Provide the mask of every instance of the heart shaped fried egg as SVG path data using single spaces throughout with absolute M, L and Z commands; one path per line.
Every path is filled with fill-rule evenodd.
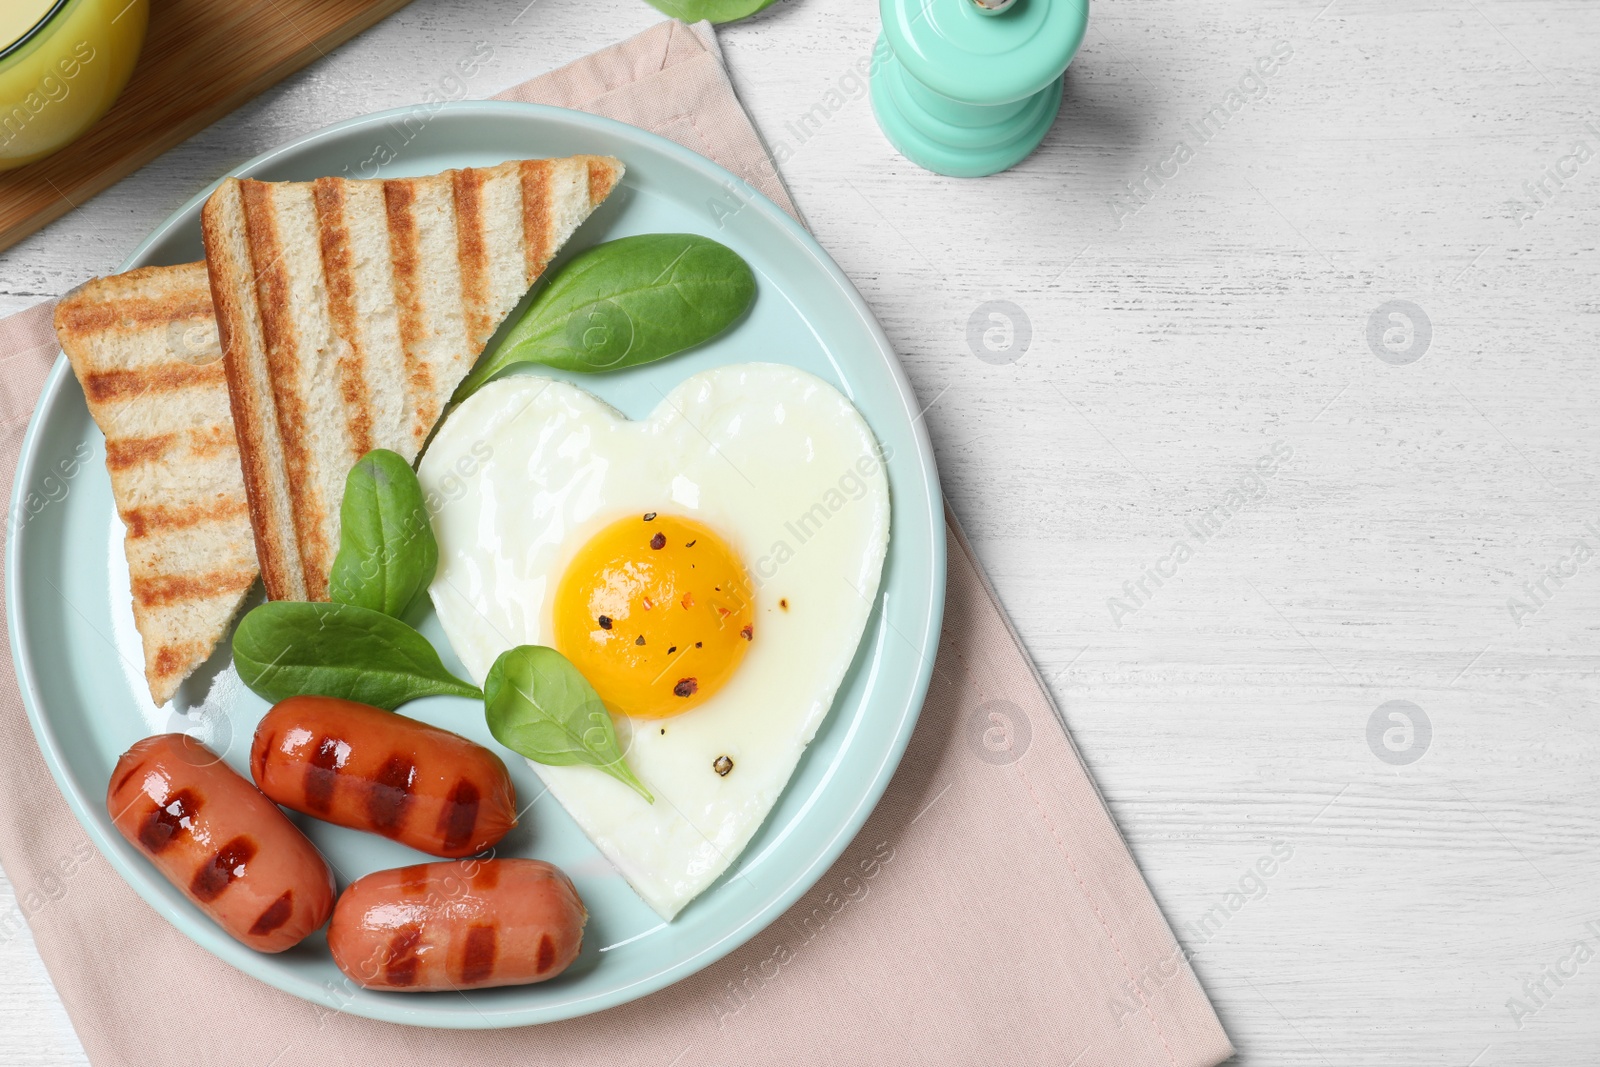
M 653 804 L 595 767 L 530 764 L 587 836 L 657 913 L 669 920 L 734 863 L 769 813 L 824 718 L 854 657 L 873 605 L 888 542 L 890 506 L 883 454 L 855 406 L 827 382 L 790 366 L 755 363 L 716 368 L 685 379 L 643 421 L 630 421 L 595 397 L 567 383 L 525 375 L 493 381 L 464 402 L 443 424 L 418 470 L 441 551 L 431 596 L 451 646 L 480 685 L 499 654 L 519 644 L 550 645 L 563 653 L 589 679 L 611 712 L 630 767 L 656 798 Z

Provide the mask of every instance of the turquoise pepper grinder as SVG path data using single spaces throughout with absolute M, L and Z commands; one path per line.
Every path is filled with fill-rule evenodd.
M 1055 119 L 1061 101 L 1064 71 L 1080 45 L 1086 29 L 1088 0 L 880 0 L 883 30 L 874 59 L 871 92 L 875 113 L 886 136 L 905 157 L 928 170 L 951 176 L 974 177 L 1000 172 L 1020 162 L 1039 145 Z

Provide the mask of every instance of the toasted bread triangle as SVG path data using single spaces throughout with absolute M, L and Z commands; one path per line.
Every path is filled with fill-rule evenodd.
M 329 573 L 338 545 L 340 503 L 348 470 L 371 448 L 383 447 L 415 459 L 455 390 L 495 331 L 560 248 L 621 179 L 623 167 L 610 157 L 582 156 L 455 170 L 424 178 L 270 183 L 226 179 L 201 212 L 207 260 L 258 556 L 270 598 L 326 601 Z
M 90 413 L 105 436 L 107 466 L 117 510 L 125 526 L 124 546 L 131 579 L 134 621 L 143 641 L 146 680 L 157 706 L 169 702 L 182 680 L 207 659 L 223 636 L 258 574 L 247 503 L 204 263 L 148 268 L 88 282 L 62 299 L 55 311 L 55 329 L 85 394 Z

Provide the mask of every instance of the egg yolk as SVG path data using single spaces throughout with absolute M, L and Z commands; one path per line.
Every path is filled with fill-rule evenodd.
M 752 588 L 741 560 L 722 538 L 700 522 L 653 512 L 621 520 L 599 531 L 576 554 L 559 583 L 553 603 L 555 647 L 577 667 L 612 711 L 639 718 L 664 718 L 692 709 L 720 690 L 737 668 L 754 638 Z

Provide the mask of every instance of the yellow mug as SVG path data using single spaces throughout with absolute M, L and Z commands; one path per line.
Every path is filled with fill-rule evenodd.
M 148 0 L 0 0 L 0 170 L 8 170 L 40 159 L 71 143 L 106 113 L 128 81 L 144 41 L 148 20 Z

